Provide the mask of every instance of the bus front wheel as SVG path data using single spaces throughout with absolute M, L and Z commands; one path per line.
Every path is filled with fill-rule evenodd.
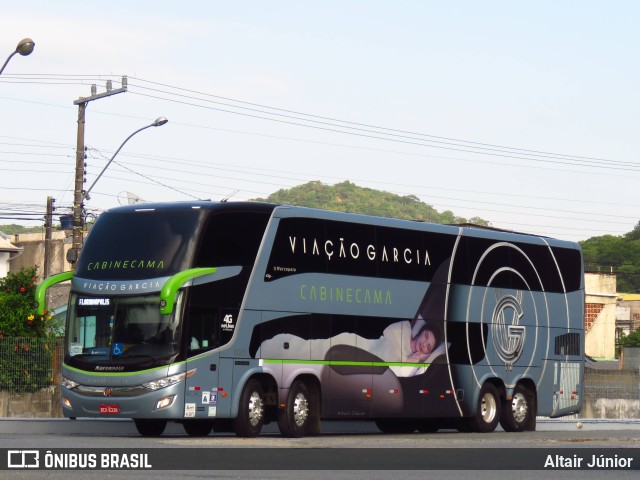
M 167 420 L 145 419 L 134 419 L 135 426 L 138 432 L 141 436 L 150 437 L 159 436 L 163 433 L 165 429 L 167 424 Z
M 511 401 L 506 401 L 503 407 L 500 420 L 500 424 L 505 431 L 510 432 L 520 432 L 525 430 L 531 425 L 533 416 L 535 415 L 535 395 L 525 385 L 517 384 L 512 395 Z
M 257 379 L 250 379 L 244 387 L 240 400 L 238 415 L 234 423 L 234 428 L 236 435 L 243 437 L 254 437 L 259 435 L 264 424 L 265 402 L 264 393 L 262 385 Z
M 278 411 L 278 424 L 280 431 L 283 436 L 296 438 L 311 434 L 317 433 L 315 424 L 317 419 L 317 406 L 314 399 L 318 396 L 311 396 L 307 385 L 301 380 L 297 380 L 291 386 L 287 399 L 286 405 L 284 409 Z
M 469 419 L 469 426 L 471 431 L 475 432 L 486 433 L 494 431 L 500 419 L 500 408 L 501 404 L 499 395 L 495 386 L 490 383 L 485 383 L 481 389 L 477 403 L 474 416 Z

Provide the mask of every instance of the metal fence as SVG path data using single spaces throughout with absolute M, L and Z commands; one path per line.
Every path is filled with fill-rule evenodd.
M 592 369 L 587 368 L 585 371 L 585 396 L 590 396 L 598 398 L 610 398 L 634 400 L 640 399 L 640 376 L 639 371 L 611 369 L 604 370 Z
M 0 342 L 0 417 L 61 417 L 60 406 L 60 369 L 63 357 L 63 339 L 59 338 L 49 339 L 13 337 L 1 337 Z
M 27 338 L 19 337 L 1 337 L 0 342 L 0 390 L 18 393 L 33 392 L 56 384 L 61 359 L 58 354 L 58 339 Z

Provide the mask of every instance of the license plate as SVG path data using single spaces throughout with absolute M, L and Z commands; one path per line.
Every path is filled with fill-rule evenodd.
M 120 412 L 119 405 L 115 404 L 117 405 L 99 405 L 99 413 L 108 415 L 113 414 L 119 414 Z

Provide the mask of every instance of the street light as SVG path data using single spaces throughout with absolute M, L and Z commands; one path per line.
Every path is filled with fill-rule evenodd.
M 82 245 L 82 228 L 85 222 L 83 215 L 83 202 L 90 199 L 89 193 L 126 143 L 135 135 L 143 130 L 152 127 L 162 126 L 169 121 L 163 117 L 158 117 L 154 122 L 135 131 L 125 139 L 90 186 L 86 191 L 80 190 L 80 188 L 76 188 L 74 204 L 73 221 L 73 245 L 67 252 L 67 261 L 73 265 L 78 259 Z M 76 176 L 82 180 L 82 174 L 78 175 L 80 173 L 77 167 L 76 172 Z M 83 117 L 83 114 L 79 114 L 79 118 Z M 85 103 L 80 106 L 87 105 Z M 84 165 L 83 161 L 80 165 Z
M 90 200 L 90 196 L 89 193 L 100 178 L 126 143 L 135 135 L 145 129 L 152 127 L 156 127 L 161 126 L 167 123 L 169 121 L 164 117 L 159 117 L 152 123 L 137 130 L 127 137 L 101 171 L 91 185 L 83 194 L 82 199 Z
M 8 63 L 13 56 L 17 53 L 23 56 L 27 56 L 31 54 L 34 50 L 35 44 L 32 39 L 28 38 L 23 38 L 18 44 L 14 52 L 10 54 L 0 70 L 0 75 Z

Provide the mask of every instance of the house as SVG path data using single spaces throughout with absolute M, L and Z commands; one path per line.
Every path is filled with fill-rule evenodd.
M 23 254 L 11 257 L 9 272 L 17 272 L 23 267 L 37 267 L 37 274 L 40 279 L 44 276 L 44 264 L 48 262 L 49 276 L 71 270 L 71 266 L 66 259 L 66 253 L 71 246 L 66 231 L 53 231 L 48 255 L 45 259 L 45 233 L 32 233 L 15 235 L 11 236 L 11 241 Z M 47 305 L 51 310 L 65 305 L 68 299 L 70 286 L 68 282 L 54 286 L 48 293 Z
M 10 262 L 22 253 L 23 249 L 14 245 L 9 241 L 9 237 L 1 232 L 0 233 L 0 278 L 4 278 L 8 274 L 10 270 Z
M 590 357 L 598 359 L 615 359 L 616 330 L 616 312 L 618 295 L 616 291 L 616 275 L 596 272 L 585 272 L 585 354 Z
M 640 294 L 621 293 L 619 295 L 616 312 L 616 319 L 617 325 L 621 332 L 626 335 L 635 331 L 640 328 Z

